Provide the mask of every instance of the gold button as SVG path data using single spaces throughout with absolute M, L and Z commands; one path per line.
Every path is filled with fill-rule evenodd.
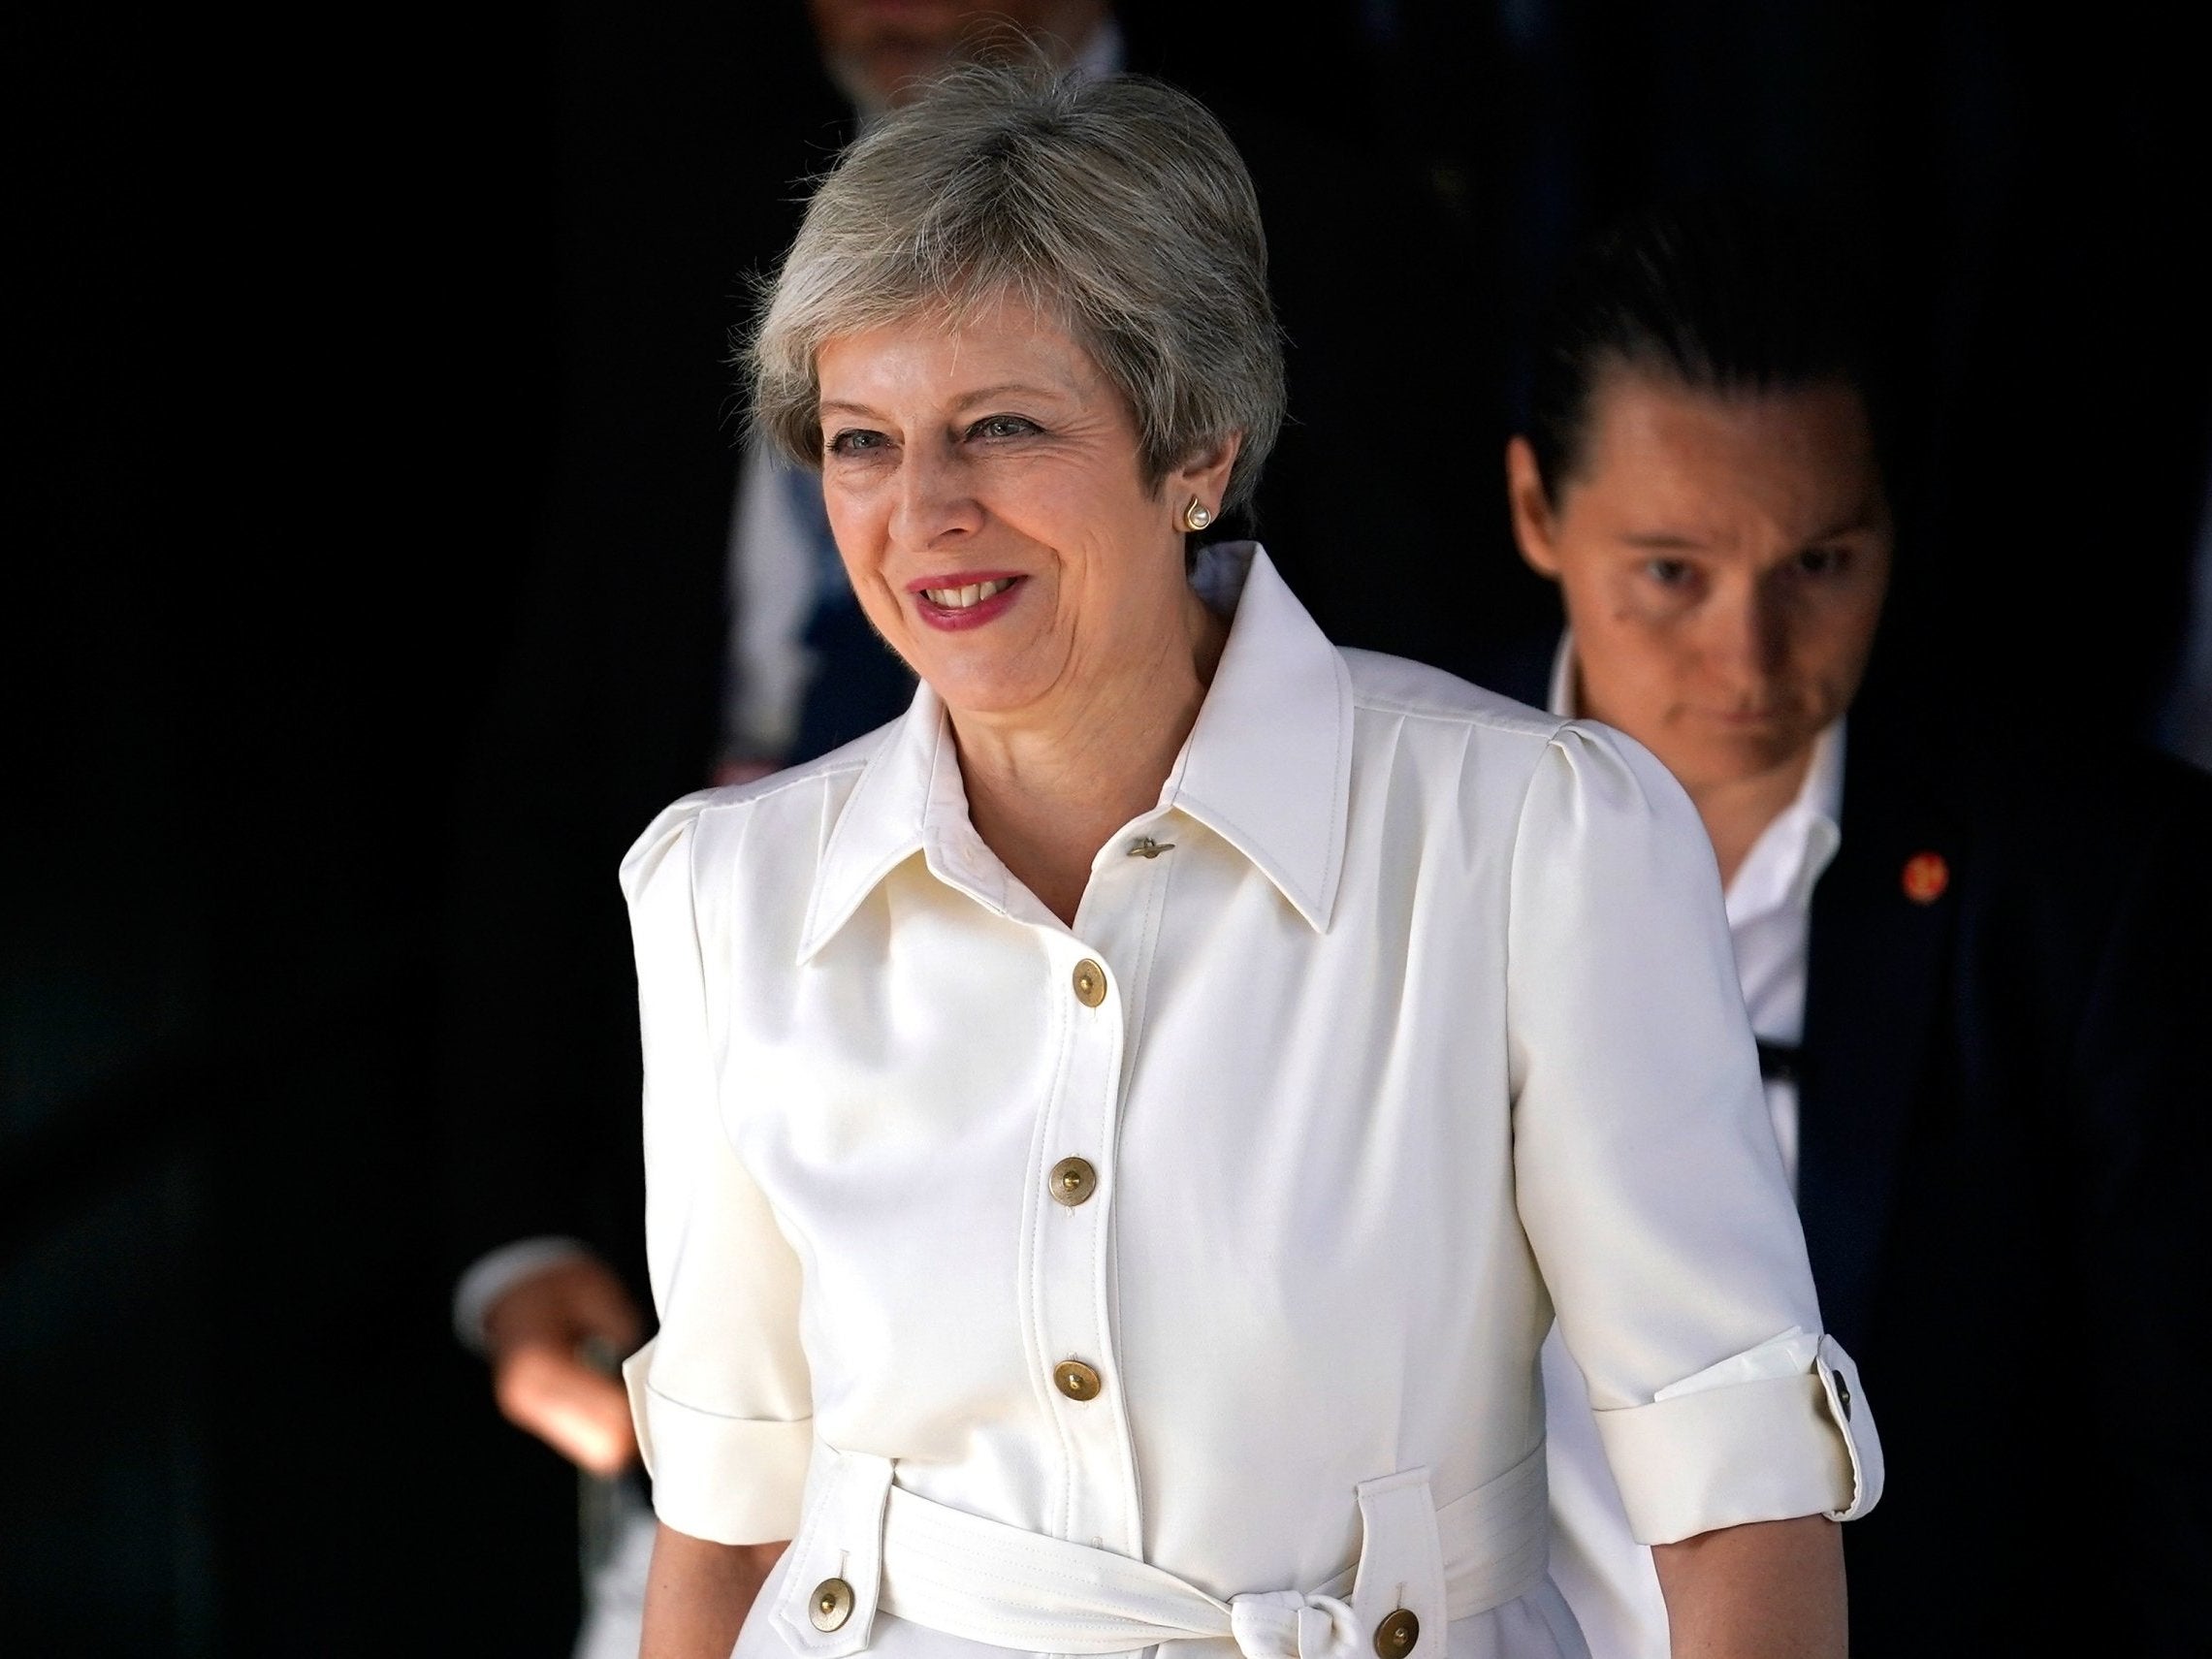
M 1851 1416 L 1851 1392 L 1846 1379 L 1841 1371 L 1834 1373 L 1834 1380 L 1839 1400 L 1844 1418 L 1847 1422 Z
M 1092 959 L 1085 959 L 1077 964 L 1073 976 L 1074 989 L 1078 1000 L 1086 1006 L 1096 1007 L 1104 1001 L 1106 993 L 1106 971 Z
M 1066 1397 L 1078 1402 L 1088 1401 L 1097 1397 L 1103 1387 L 1099 1373 L 1090 1366 L 1078 1360 L 1070 1359 L 1062 1362 L 1054 1369 L 1054 1384 Z
M 1414 1650 L 1419 1639 L 1419 1620 L 1412 1611 L 1401 1608 L 1386 1616 L 1377 1627 L 1373 1643 L 1374 1650 L 1380 1659 L 1398 1659 Z
M 1058 1162 L 1048 1173 L 1048 1190 L 1055 1200 L 1067 1206 L 1080 1205 L 1092 1195 L 1096 1186 L 1096 1172 L 1092 1164 L 1080 1158 L 1071 1157 Z
M 817 1629 L 826 1633 L 838 1630 L 849 1619 L 854 1604 L 854 1597 L 850 1585 L 841 1578 L 832 1578 L 822 1581 L 815 1590 L 810 1607 L 810 1619 Z

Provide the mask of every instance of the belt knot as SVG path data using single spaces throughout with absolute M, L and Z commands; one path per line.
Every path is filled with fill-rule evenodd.
M 1350 1605 L 1334 1597 L 1290 1591 L 1241 1593 L 1229 1601 L 1231 1634 L 1244 1659 L 1352 1659 L 1358 1650 L 1358 1630 Z

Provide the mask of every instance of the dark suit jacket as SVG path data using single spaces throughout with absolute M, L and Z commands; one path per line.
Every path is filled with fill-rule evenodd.
M 2075 1610 L 2099 1652 L 2212 1653 L 2212 1443 L 2194 1400 L 2195 1351 L 2212 1331 L 2212 1162 L 2207 1161 L 2212 1005 L 2212 779 L 2119 745 L 2103 755 L 2038 751 L 2031 734 L 1973 731 L 1946 719 L 1940 704 L 1863 704 L 1849 727 L 1842 846 L 1813 894 L 1801 1112 L 1800 1212 L 1828 1326 L 1861 1361 L 1889 1454 L 1890 1495 L 1845 1533 L 1855 1650 L 1871 1654 L 2047 1651 Z M 1922 851 L 1944 859 L 1950 884 L 1930 904 L 1906 896 L 1902 871 Z
M 2209 1436 L 2193 1399 L 2195 1350 L 2207 1335 L 2212 1075 L 2204 1031 L 2212 1016 L 2212 779 L 2115 741 L 2106 753 L 2059 752 L 1883 674 L 1868 683 L 1849 718 L 1840 850 L 1813 892 L 1800 1097 L 1799 1206 L 1826 1325 L 1859 1361 L 1888 1458 L 1887 1492 L 1873 1514 L 1845 1527 L 1853 1652 L 1883 1656 L 2054 1652 L 2073 1614 L 2087 1620 L 2084 1651 L 2134 1655 L 2212 1652 Z M 1541 703 L 1549 652 L 1522 652 L 1499 688 Z M 1905 867 L 1923 853 L 1941 859 L 1941 892 L 1908 895 Z

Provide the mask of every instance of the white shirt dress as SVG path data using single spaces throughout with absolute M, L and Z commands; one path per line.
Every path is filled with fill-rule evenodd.
M 1547 1573 L 1539 1345 L 1556 1308 L 1639 1537 L 1653 1543 L 1751 1519 L 1863 1511 L 1879 1491 L 1879 1452 L 1851 1363 L 1826 1339 L 1761 1094 L 1707 839 L 1681 788 L 1633 742 L 1525 709 L 1415 663 L 1331 647 L 1256 548 L 1214 549 L 1200 587 L 1233 623 L 1214 683 L 1156 805 L 1101 847 L 1073 928 L 1042 907 L 975 834 L 946 712 L 925 686 L 903 719 L 815 763 L 672 806 L 625 858 L 643 1010 L 649 1251 L 659 1332 L 625 1368 L 662 1521 L 726 1544 L 793 1539 L 743 1630 L 740 1659 L 987 1659 L 994 1649 L 1074 1654 L 1167 1648 L 1171 1659 L 1521 1659 L 1586 1651 Z

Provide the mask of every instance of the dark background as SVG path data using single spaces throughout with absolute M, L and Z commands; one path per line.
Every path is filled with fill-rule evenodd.
M 464 751 L 534 565 L 586 295 L 624 179 L 776 128 L 781 87 L 813 73 L 796 6 L 384 9 L 342 16 L 15 15 L 8 30 L 7 447 L 5 898 L 0 934 L 0 1642 L 40 1654 L 561 1653 L 573 1622 L 573 1479 L 492 1413 L 481 1367 L 452 1342 L 435 1216 L 436 962 L 446 823 Z M 1901 480 L 1927 639 L 1979 690 L 2076 742 L 2144 726 L 2171 658 L 2212 444 L 2203 90 L 2190 52 L 2137 4 L 2060 11 L 1947 0 L 1908 5 L 1339 0 L 1331 7 L 1132 5 L 1131 20 L 1174 38 L 1188 82 L 1367 148 L 1432 196 L 1492 298 L 1439 316 L 1376 318 L 1373 350 L 1415 353 L 1453 331 L 1481 330 L 1506 367 L 1469 405 L 1512 398 L 1519 329 L 1566 239 L 1657 188 L 1747 183 L 1828 201 L 1859 227 L 1900 360 Z M 1441 491 L 1463 504 L 1467 539 L 1436 558 L 1507 558 L 1498 462 L 1488 436 L 1402 431 L 1404 471 L 1376 492 Z M 1345 267 L 1392 256 L 1388 224 Z

